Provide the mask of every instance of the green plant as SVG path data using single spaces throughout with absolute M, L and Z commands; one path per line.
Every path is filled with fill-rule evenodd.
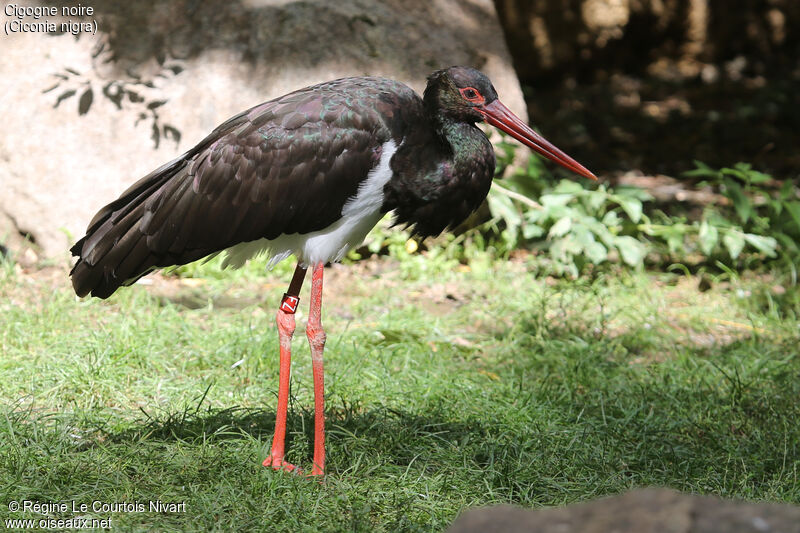
M 577 276 L 584 262 L 601 263 L 615 255 L 631 266 L 640 266 L 646 253 L 646 245 L 629 234 L 643 215 L 643 203 L 651 199 L 650 195 L 640 189 L 628 187 L 610 189 L 602 184 L 591 190 L 572 180 L 563 180 L 540 197 L 541 208 L 518 211 L 510 196 L 498 194 L 490 195 L 489 202 L 492 212 L 503 219 L 506 224 L 506 239 L 511 242 L 539 240 L 533 245 L 548 251 L 556 272 Z
M 651 197 L 645 190 L 629 187 L 610 187 L 570 180 L 556 181 L 543 165 L 541 159 L 533 156 L 524 171 L 517 171 L 492 189 L 489 198 L 492 220 L 505 249 L 530 246 L 547 252 L 554 272 L 576 275 L 586 262 L 599 263 L 619 257 L 626 265 L 640 267 L 649 253 L 652 257 L 665 256 L 672 262 L 722 261 L 729 264 L 746 255 L 759 254 L 762 258 L 787 257 L 793 265 L 799 253 L 797 242 L 800 237 L 800 204 L 796 189 L 790 181 L 775 188 L 775 180 L 745 163 L 739 163 L 730 168 L 715 170 L 701 163 L 687 176 L 705 178 L 699 185 L 711 185 L 720 191 L 723 202 L 707 205 L 699 220 L 690 220 L 685 213 L 666 213 L 654 208 Z M 509 151 L 503 149 L 499 167 L 502 171 L 509 163 Z M 541 204 L 532 201 L 538 197 Z
M 642 232 L 666 244 L 668 252 L 671 256 L 681 259 L 694 252 L 700 253 L 703 258 L 710 258 L 726 252 L 730 260 L 736 260 L 747 247 L 770 257 L 775 257 L 777 244 L 774 238 L 744 231 L 741 226 L 735 224 L 723 216 L 712 207 L 707 207 L 700 221 L 687 222 L 685 218 L 675 216 L 669 217 L 661 213 L 656 216 L 664 221 L 656 224 L 649 217 L 638 227 Z
M 708 228 L 715 223 L 724 228 L 735 228 L 721 234 L 707 231 L 703 240 L 706 248 L 711 248 L 721 239 L 733 258 L 736 258 L 746 243 L 773 258 L 779 254 L 795 263 L 800 253 L 797 243 L 800 238 L 800 200 L 794 183 L 789 179 L 779 185 L 771 176 L 753 169 L 750 164 L 741 162 L 730 168 L 715 169 L 695 160 L 695 169 L 683 174 L 688 177 L 703 178 L 699 185 L 709 185 L 719 190 L 729 205 L 713 204 L 707 207 L 704 218 Z

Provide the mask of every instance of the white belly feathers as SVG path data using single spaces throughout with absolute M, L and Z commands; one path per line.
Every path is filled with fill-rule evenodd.
M 223 267 L 241 267 L 247 259 L 266 253 L 269 257 L 268 267 L 272 267 L 278 262 L 293 254 L 306 266 L 322 263 L 334 262 L 342 259 L 348 250 L 361 244 L 369 231 L 383 217 L 380 211 L 383 201 L 383 188 L 392 176 L 390 165 L 391 159 L 398 147 L 392 139 L 382 145 L 381 157 L 377 165 L 369 171 L 366 180 L 361 183 L 356 194 L 348 199 L 342 209 L 341 218 L 326 228 L 315 232 L 304 234 L 284 234 L 272 240 L 262 239 L 239 244 L 227 249 Z

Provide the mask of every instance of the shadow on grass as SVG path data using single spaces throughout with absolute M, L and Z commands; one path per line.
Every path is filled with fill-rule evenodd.
M 349 404 L 343 401 L 341 406 L 326 409 L 326 425 L 329 445 L 339 439 L 360 441 L 363 447 L 374 447 L 383 451 L 392 450 L 393 457 L 386 458 L 390 463 L 407 464 L 414 457 L 404 452 L 414 448 L 407 443 L 429 438 L 437 445 L 457 446 L 468 436 L 477 438 L 488 433 L 485 422 L 474 419 L 463 421 L 453 420 L 453 413 L 444 407 L 436 408 L 422 415 L 405 410 L 380 406 L 365 410 L 358 404 Z M 200 408 L 154 414 L 145 412 L 145 416 L 132 422 L 122 431 L 105 433 L 108 442 L 121 443 L 141 440 L 169 442 L 173 441 L 210 443 L 235 439 L 256 439 L 268 447 L 275 427 L 275 414 L 273 410 L 238 407 L 220 409 Z M 298 444 L 311 453 L 314 436 L 314 411 L 297 405 L 291 401 L 287 419 L 287 450 Z

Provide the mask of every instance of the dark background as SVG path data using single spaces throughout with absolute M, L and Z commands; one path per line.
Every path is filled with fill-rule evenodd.
M 532 122 L 561 147 L 578 159 L 592 161 L 594 171 L 605 172 L 638 170 L 647 175 L 662 173 L 675 176 L 693 167 L 693 159 L 721 168 L 743 160 L 779 179 L 797 179 L 800 162 L 800 96 L 800 2 L 793 0 L 495 0 L 516 70 L 522 82 Z

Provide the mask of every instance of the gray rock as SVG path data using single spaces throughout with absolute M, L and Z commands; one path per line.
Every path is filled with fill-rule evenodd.
M 638 533 L 800 533 L 800 507 L 777 504 L 753 503 L 722 500 L 714 497 L 691 495 L 665 489 L 642 489 L 611 497 L 555 509 L 529 510 L 507 506 L 498 506 L 468 510 L 461 515 L 447 531 L 451 533 Z
M 422 90 L 427 75 L 435 69 L 460 63 L 483 69 L 492 79 L 504 102 L 525 119 L 524 101 L 491 0 L 393 0 L 385 1 L 349 0 L 258 0 L 193 2 L 165 0 L 145 0 L 134 2 L 94 2 L 95 14 L 72 21 L 97 21 L 98 33 L 52 35 L 45 33 L 13 33 L 0 39 L 0 88 L 5 104 L 0 164 L 0 244 L 13 248 L 20 245 L 15 233 L 29 233 L 45 256 L 63 258 L 70 243 L 80 237 L 93 214 L 137 179 L 192 146 L 229 116 L 263 101 L 316 82 L 351 75 L 382 75 L 406 81 L 417 90 Z M 47 5 L 71 5 L 75 2 L 55 2 Z M 66 19 L 49 17 L 58 25 Z

